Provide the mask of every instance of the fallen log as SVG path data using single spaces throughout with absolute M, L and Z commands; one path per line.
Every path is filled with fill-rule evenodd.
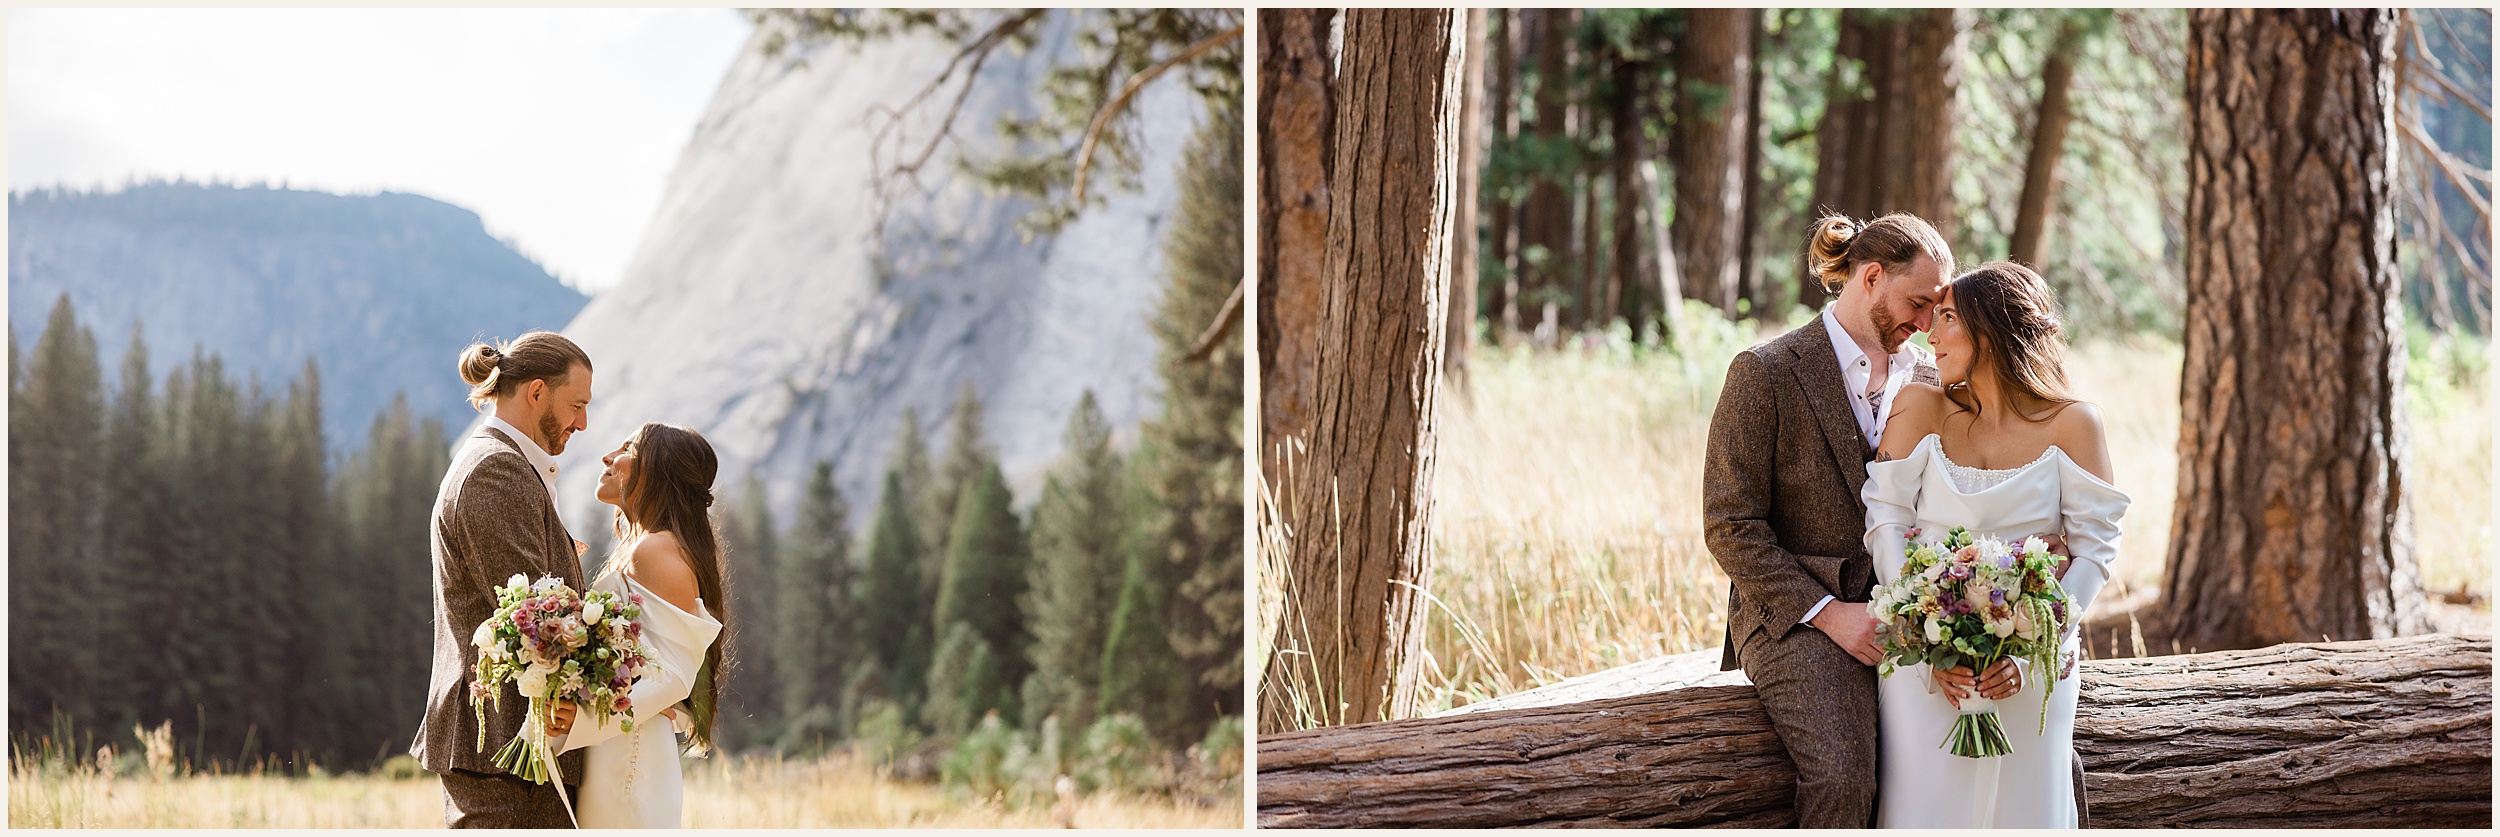
M 2488 636 L 2433 635 L 2370 641 L 2282 645 L 2258 650 L 2084 662 L 2076 732 L 2095 827 L 2339 827 L 2436 826 L 2488 828 L 2491 824 L 2491 646 Z M 1571 704 L 1538 705 L 1556 693 L 1515 695 L 1509 708 L 1261 736 L 1257 759 L 1260 827 L 1789 826 L 1794 769 L 1747 684 L 1648 689 L 1659 680 L 1690 681 L 1689 664 L 1670 664 L 1610 680 L 1596 675 L 1570 681 Z M 1638 693 L 1606 692 L 1609 681 Z

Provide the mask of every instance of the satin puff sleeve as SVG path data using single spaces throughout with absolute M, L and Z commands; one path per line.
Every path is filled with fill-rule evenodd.
M 697 599 L 698 613 L 685 613 L 655 594 L 643 590 L 642 639 L 649 660 L 656 664 L 656 670 L 646 671 L 629 687 L 630 711 L 638 730 L 657 720 L 662 712 L 691 696 L 695 680 L 711 644 L 723 629 L 721 623 L 709 616 L 707 607 Z M 571 733 L 556 745 L 559 751 L 577 750 L 622 734 L 621 717 L 613 716 L 596 725 L 588 712 L 580 712 Z
M 1930 435 L 1908 458 L 1867 464 L 1868 479 L 1860 493 L 1866 509 L 1863 542 L 1872 558 L 1879 582 L 1889 582 L 1897 578 L 1905 559 L 1904 534 L 1916 525 L 1916 511 L 1927 465 L 1932 459 L 1926 448 L 1937 441 Z
M 2128 495 L 2074 463 L 2071 459 L 2060 456 L 2060 514 L 2064 538 L 2075 560 L 2061 583 L 2075 603 L 2075 612 L 2080 618 L 2111 576 L 2121 533 L 2119 522 L 2132 500 Z

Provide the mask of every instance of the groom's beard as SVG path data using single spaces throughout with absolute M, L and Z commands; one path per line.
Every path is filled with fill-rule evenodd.
M 1877 302 L 1869 307 L 1870 322 L 1878 332 L 1879 344 L 1887 354 L 1897 352 L 1906 338 L 1899 333 L 1901 323 L 1890 314 L 1881 303 Z
M 566 438 L 561 434 L 562 424 L 550 413 L 541 417 L 536 428 L 542 445 L 549 456 L 561 455 L 566 445 Z

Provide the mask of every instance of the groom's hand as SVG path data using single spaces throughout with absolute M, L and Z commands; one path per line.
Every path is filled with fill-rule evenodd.
M 2050 534 L 2041 537 L 2046 545 L 2046 552 L 2063 558 L 2054 566 L 2054 575 L 2061 581 L 2073 563 L 2073 556 L 2067 544 L 2060 535 Z
M 1877 623 L 1869 614 L 1867 603 L 1834 602 L 1826 606 L 1808 623 L 1824 633 L 1837 645 L 1863 664 L 1873 666 L 1881 663 L 1882 655 L 1875 641 Z
M 572 701 L 559 701 L 554 710 L 553 717 L 548 729 L 550 735 L 559 736 L 568 734 L 574 722 L 577 708 Z

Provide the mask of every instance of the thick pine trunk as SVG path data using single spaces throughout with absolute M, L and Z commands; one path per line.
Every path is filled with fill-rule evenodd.
M 1501 268 L 1502 280 L 1487 305 L 1488 317 L 1495 319 L 1497 339 L 1506 344 L 1516 339 L 1519 329 L 1520 266 L 1515 262 L 1518 206 L 1507 194 L 1488 193 L 1490 263 Z M 1505 9 L 1492 10 L 1493 32 L 1490 39 L 1493 52 L 1490 82 L 1492 147 L 1505 147 L 1518 132 L 1516 86 L 1522 13 Z
M 1741 231 L 1747 95 L 1742 88 L 1749 72 L 1753 11 L 1744 9 L 1689 9 L 1687 36 L 1675 45 L 1674 61 L 1677 77 L 1674 126 L 1669 139 L 1669 152 L 1675 174 L 1675 210 L 1672 230 L 1687 295 L 1715 306 L 1731 318 L 1737 313 L 1739 245 Z
M 1612 194 L 1610 278 L 1606 322 L 1621 314 L 1633 324 L 1635 333 L 1649 312 L 1643 270 L 1640 182 L 1638 163 L 1647 152 L 1642 133 L 1641 98 L 1646 89 L 1641 81 L 1649 69 L 1642 63 L 1618 59 L 1614 63 L 1613 94 L 1609 101 L 1612 150 L 1609 172 Z
M 1935 127 L 1951 125 L 1961 49 L 1962 15 L 1954 9 L 1882 10 L 1843 10 L 1834 68 L 1825 85 L 1829 103 L 1817 130 L 1819 147 L 1814 206 L 1868 219 L 1892 211 L 1910 212 L 1927 220 L 1949 239 L 1955 230 L 1949 179 L 1953 133 Z M 1805 298 L 1819 303 L 1824 294 L 1816 285 Z M 1860 67 L 1853 85 L 1845 68 Z
M 2491 826 L 2491 648 L 2489 638 L 2444 635 L 2084 663 L 2075 733 L 2095 828 Z M 1258 761 L 1260 826 L 1782 826 L 1792 824 L 1793 765 L 1748 685 L 1684 685 L 1741 676 L 1644 663 L 1504 698 L 1512 708 L 1261 737 Z M 1682 661 L 1706 669 L 1716 650 Z
M 2074 65 L 2081 43 L 2079 23 L 2071 15 L 2062 21 L 2050 54 L 2045 58 L 2042 69 L 2042 88 L 2015 226 L 2009 247 L 2011 260 L 2036 266 L 2040 264 L 2054 207 L 2057 184 L 2056 171 L 2072 116 L 2069 96 Z
M 1296 465 L 1284 514 L 1293 540 L 1281 563 L 1284 598 L 1261 691 L 1261 728 L 1277 729 L 1402 717 L 1413 703 L 1424 613 L 1418 592 L 1429 583 L 1431 483 L 1451 239 L 1457 193 L 1458 125 L 1465 48 L 1463 20 L 1452 10 L 1355 10 L 1343 12 L 1341 67 L 1325 255 L 1312 404 L 1316 418 L 1307 458 Z
M 1484 105 L 1484 46 L 1486 42 L 1486 11 L 1479 8 L 1464 11 L 1466 48 L 1459 120 L 1456 210 L 1451 251 L 1449 314 L 1443 370 L 1463 393 L 1468 353 L 1478 315 L 1480 185 L 1486 144 Z
M 1751 303 L 1750 314 L 1757 318 L 1769 318 L 1772 313 L 1767 307 L 1768 294 L 1757 269 L 1758 235 L 1759 220 L 1762 213 L 1761 182 L 1765 124 L 1761 111 L 1766 11 L 1754 9 L 1749 26 L 1750 39 L 1747 51 L 1743 139 L 1745 150 L 1743 158 L 1739 232 L 1737 238 L 1737 296 Z
M 1260 10 L 1259 108 L 1259 278 L 1257 311 L 1261 414 L 1261 471 L 1267 485 L 1282 488 L 1277 451 L 1297 439 L 1307 443 L 1312 420 L 1315 357 L 1322 291 L 1321 277 L 1328 211 L 1335 106 L 1329 48 L 1331 10 Z
M 2411 547 L 2411 523 L 2401 465 L 2407 446 L 2401 387 L 2405 354 L 2394 243 L 2391 93 L 2396 21 L 2391 11 L 2191 11 L 2187 87 L 2190 129 L 2179 483 L 2160 616 L 2168 637 L 2187 647 L 2210 650 L 2304 641 L 2387 637 L 2426 630 L 2426 607 Z
M 1842 204 L 1844 187 L 1850 180 L 1851 151 L 1864 145 L 1848 141 L 1864 128 L 1862 116 L 1870 105 L 1852 81 L 1862 85 L 1866 71 L 1873 69 L 1863 60 L 1868 33 L 1861 10 L 1845 9 L 1838 14 L 1833 63 L 1824 80 L 1825 108 L 1817 123 L 1817 163 L 1808 212 L 1814 214 L 1850 211 Z M 1798 271 L 1797 302 L 1810 309 L 1819 309 L 1831 295 L 1810 271 Z M 1853 76 L 1849 71 L 1852 66 L 1861 70 Z
M 1555 308 L 1570 287 L 1573 274 L 1573 208 L 1568 188 L 1569 174 L 1561 172 L 1547 172 L 1535 177 L 1522 211 L 1520 265 L 1524 274 L 1519 315 L 1523 326 L 1543 332 L 1549 319 L 1561 313 Z M 1533 99 L 1536 139 L 1550 149 L 1568 141 L 1568 77 L 1570 69 L 1569 37 L 1577 15 L 1572 9 L 1537 9 L 1517 12 L 1530 17 L 1538 83 Z

